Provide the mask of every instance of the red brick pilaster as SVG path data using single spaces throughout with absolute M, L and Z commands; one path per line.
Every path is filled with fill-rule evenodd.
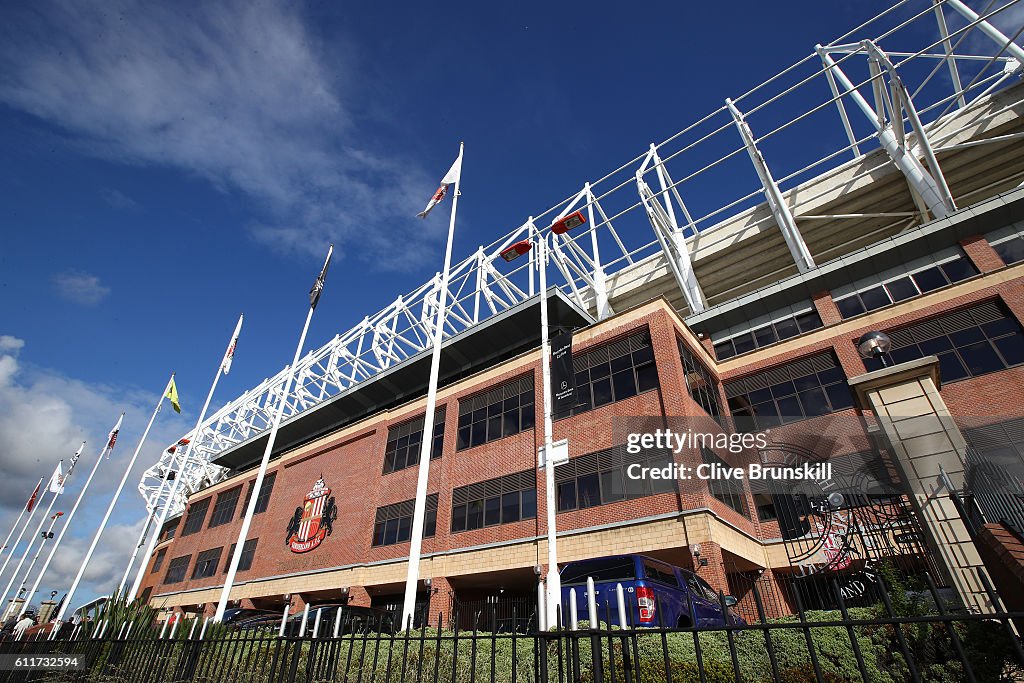
M 812 302 L 820 317 L 824 325 L 827 326 L 838 323 L 842 321 L 842 317 L 831 296 L 831 292 L 823 290 L 816 293 L 812 296 Z
M 1000 256 L 991 246 L 983 236 L 976 235 L 960 241 L 960 245 L 964 250 L 968 258 L 981 273 L 985 273 L 1005 267 L 1005 264 Z

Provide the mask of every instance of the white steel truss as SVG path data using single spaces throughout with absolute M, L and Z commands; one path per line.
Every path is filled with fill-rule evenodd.
M 1024 179 L 1024 169 L 957 198 L 936 157 L 978 144 L 1014 143 L 1019 134 L 970 137 L 979 119 L 1021 115 L 1011 106 L 996 107 L 992 98 L 1019 78 L 1024 51 L 1014 42 L 1022 27 L 1005 27 L 1018 0 L 992 3 L 980 16 L 959 0 L 899 0 L 890 8 L 712 112 L 534 218 L 452 266 L 442 333 L 446 339 L 536 295 L 535 251 L 511 265 L 500 254 L 517 241 L 537 239 L 530 226 L 546 226 L 579 209 L 588 222 L 565 234 L 552 236 L 549 275 L 554 285 L 600 320 L 614 313 L 616 297 L 634 282 L 667 282 L 692 314 L 709 307 L 709 273 L 701 273 L 700 252 L 732 249 L 742 231 L 781 234 L 792 261 L 778 264 L 776 273 L 803 272 L 840 254 L 833 245 L 815 253 L 810 234 L 821 221 L 876 221 L 880 233 L 945 215 L 1012 180 L 1014 186 Z M 219 454 L 269 429 L 273 407 L 283 401 L 285 421 L 428 349 L 442 281 L 439 274 L 300 359 L 293 389 L 283 396 L 287 367 L 224 406 L 191 435 L 193 454 L 185 468 L 179 460 L 185 448 L 167 452 L 143 475 L 139 488 L 151 510 L 169 504 L 171 516 L 181 511 L 186 496 L 225 477 L 226 470 L 211 463 Z M 905 178 L 917 210 L 816 211 L 815 179 L 846 169 L 880 149 Z M 185 479 L 176 500 L 167 501 L 169 474 Z M 716 301 L 724 300 L 736 288 L 714 283 Z M 851 118 L 845 106 L 850 100 L 864 116 Z M 853 185 L 878 170 L 870 169 L 848 180 Z M 925 23 L 936 38 L 922 45 Z M 780 146 L 795 153 L 773 157 L 771 150 Z M 738 191 L 746 178 L 757 182 L 748 192 Z M 908 47 L 904 52 L 882 50 L 882 44 Z M 815 154 L 801 156 L 813 139 Z M 838 110 L 838 121 L 823 113 Z M 746 221 L 737 233 L 736 216 Z M 872 104 L 860 90 L 872 92 Z

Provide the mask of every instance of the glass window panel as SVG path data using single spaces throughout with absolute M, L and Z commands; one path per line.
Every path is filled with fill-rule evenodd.
M 1007 265 L 1013 264 L 1018 262 L 1024 260 L 1024 240 L 1018 237 L 1008 241 L 1004 242 L 993 247 Z
M 796 317 L 796 321 L 802 333 L 806 333 L 813 330 L 823 327 L 823 324 L 820 317 L 816 311 L 810 311 L 797 316 Z
M 613 399 L 610 379 L 605 378 L 593 383 L 593 401 L 595 408 L 610 403 L 614 400 Z
M 519 432 L 519 410 L 518 407 L 503 414 L 502 419 L 502 436 L 507 436 L 515 434 Z
M 631 354 L 627 354 L 615 358 L 611 360 L 610 365 L 611 372 L 614 373 L 630 368 L 632 365 Z
M 853 398 L 849 387 L 845 384 L 836 383 L 824 388 L 833 411 L 839 411 L 853 406 Z
M 878 286 L 873 288 L 860 292 L 861 301 L 867 311 L 873 311 L 888 305 L 891 303 L 888 294 L 882 286 Z
M 753 333 L 756 346 L 761 347 L 775 343 L 777 340 L 776 334 L 774 328 L 770 325 L 754 330 Z
M 652 389 L 656 389 L 659 385 L 658 381 L 657 368 L 655 364 L 651 363 L 637 368 L 637 383 L 639 392 L 644 392 Z
M 933 267 L 916 273 L 912 276 L 921 292 L 924 293 L 935 290 L 948 284 L 945 276 L 938 267 Z
M 623 484 L 623 472 L 620 468 L 600 473 L 601 487 L 601 498 L 605 503 L 625 499 L 625 488 Z
M 947 382 L 968 377 L 969 373 L 955 352 L 949 351 L 938 356 L 939 364 L 940 376 L 943 382 Z
M 472 431 L 470 443 L 471 446 L 475 446 L 480 445 L 486 442 L 486 422 L 477 422 L 472 425 Z
M 502 415 L 500 413 L 487 419 L 487 440 L 490 441 L 502 437 L 503 423 Z
M 800 331 L 795 319 L 791 318 L 787 318 L 773 324 L 779 340 L 787 339 L 799 335 Z
M 932 339 L 923 341 L 919 344 L 920 353 L 924 355 L 931 355 L 938 354 L 953 348 L 953 344 L 948 337 L 943 336 Z
M 582 476 L 577 478 L 577 487 L 578 507 L 581 509 L 597 506 L 601 504 L 599 478 L 597 473 Z
M 412 517 L 403 517 L 398 520 L 399 524 L 398 527 L 397 542 L 401 543 L 409 540 L 411 536 L 411 525 Z
M 632 361 L 634 365 L 639 366 L 654 361 L 653 348 L 650 344 L 632 352 Z
M 819 381 L 822 385 L 830 384 L 839 381 L 844 381 L 844 377 L 841 369 L 837 367 L 835 367 L 819 372 L 817 376 Z
M 714 345 L 715 355 L 718 360 L 724 360 L 735 355 L 735 351 L 731 340 L 727 340 L 723 342 L 720 342 Z
M 1018 333 L 998 339 L 993 342 L 1001 354 L 1007 366 L 1012 366 L 1024 363 L 1024 334 Z
M 484 522 L 485 526 L 501 524 L 501 497 L 492 497 L 485 501 Z
M 522 432 L 533 428 L 535 424 L 535 418 L 534 405 L 531 403 L 520 408 L 520 428 Z
M 734 346 L 737 355 L 751 351 L 755 348 L 754 340 L 750 332 L 736 337 L 732 339 Z
M 590 368 L 590 375 L 592 381 L 597 379 L 606 377 L 610 375 L 611 371 L 609 364 L 605 363 L 602 363 Z
M 433 537 L 436 533 L 436 522 L 437 510 L 426 510 L 424 522 L 424 530 L 423 534 L 424 538 Z
M 772 399 L 772 394 L 771 390 L 766 388 L 767 389 L 761 389 L 750 392 L 747 396 L 751 404 L 752 403 L 760 403 Z
M 477 529 L 482 527 L 483 523 L 483 502 L 478 500 L 476 501 L 472 501 L 467 504 L 467 529 Z
M 807 376 L 796 378 L 793 383 L 794 383 L 796 391 L 800 392 L 820 385 L 817 375 L 813 374 Z
M 961 257 L 949 262 L 945 263 L 940 266 L 942 270 L 950 282 L 957 282 L 976 275 L 977 271 L 969 260 Z
M 471 446 L 471 428 L 468 426 L 464 427 L 459 427 L 457 434 L 457 449 L 460 450 L 468 448 Z
M 633 479 L 624 475 L 623 480 L 625 486 L 626 498 L 634 498 L 646 495 L 647 492 L 644 479 Z
M 957 347 L 961 347 L 965 345 L 981 341 L 985 338 L 981 329 L 977 327 L 972 327 L 967 329 L 955 332 L 949 335 L 953 343 Z
M 995 351 L 990 342 L 985 340 L 959 348 L 959 354 L 973 376 L 977 376 L 1005 368 L 1001 359 Z
M 462 531 L 466 529 L 466 505 L 462 504 L 453 507 L 451 528 L 453 532 Z
M 794 395 L 789 397 L 780 399 L 777 401 L 780 416 L 783 422 L 789 421 L 789 419 L 802 417 L 802 413 L 800 404 L 798 400 Z
M 384 538 L 385 522 L 377 522 L 375 525 L 373 535 L 373 545 L 382 545 Z
M 794 394 L 796 390 L 794 383 L 791 381 L 786 381 L 770 387 L 771 394 L 776 398 Z
M 825 393 L 819 386 L 811 389 L 804 391 L 799 394 L 800 401 L 804 409 L 804 413 L 808 416 L 823 415 L 830 412 Z
M 637 392 L 635 376 L 634 372 L 631 367 L 623 371 L 619 372 L 611 376 L 615 400 L 618 401 L 635 396 Z
M 524 489 L 521 496 L 521 515 L 522 519 L 532 519 L 536 517 L 536 488 Z
M 390 545 L 396 543 L 398 528 L 398 520 L 396 519 L 386 520 L 383 541 L 383 545 Z
M 836 305 L 840 312 L 841 316 L 845 319 L 864 313 L 865 309 L 858 296 L 855 294 L 836 301 Z
M 576 508 L 576 482 L 574 480 L 559 483 L 557 487 L 558 501 L 558 511 L 572 510 Z
M 1006 334 L 1019 331 L 1020 327 L 1014 319 L 1010 317 L 1004 317 L 984 324 L 980 327 L 989 338 L 997 337 Z
M 920 350 L 916 345 L 914 345 L 892 350 L 889 355 L 891 359 L 894 363 L 900 363 L 920 358 L 924 355 Z M 877 360 L 873 362 L 877 364 Z
M 517 522 L 520 518 L 520 492 L 504 493 L 501 498 L 501 523 Z
M 893 301 L 898 302 L 917 296 L 918 292 L 912 280 L 908 277 L 903 277 L 885 284 Z

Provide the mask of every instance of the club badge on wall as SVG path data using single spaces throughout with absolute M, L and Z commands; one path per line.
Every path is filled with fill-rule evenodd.
M 321 476 L 306 496 L 302 506 L 296 508 L 288 524 L 285 542 L 294 553 L 303 553 L 316 549 L 326 537 L 333 532 L 333 523 L 337 517 L 337 507 L 329 489 Z

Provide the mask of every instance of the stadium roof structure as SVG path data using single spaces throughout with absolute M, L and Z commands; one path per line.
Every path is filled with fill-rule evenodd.
M 826 272 L 845 257 L 940 221 L 1022 185 L 1024 174 L 1024 85 L 1019 83 L 1024 53 L 1016 41 L 1024 26 L 1013 26 L 1009 36 L 996 27 L 1019 21 L 1018 0 L 991 2 L 981 15 L 959 0 L 899 0 L 891 7 L 714 110 L 543 212 L 530 216 L 521 225 L 453 265 L 443 322 L 445 345 L 467 343 L 467 334 L 486 331 L 489 320 L 508 320 L 538 295 L 536 249 L 515 264 L 504 263 L 500 253 L 518 240 L 548 240 L 551 257 L 548 277 L 557 287 L 563 312 L 572 320 L 601 319 L 654 297 L 665 296 L 691 325 L 722 315 L 746 315 L 738 302 L 764 296 L 780 282 Z M 168 503 L 168 471 L 183 479 L 168 516 L 180 513 L 188 495 L 225 477 L 229 467 L 243 467 L 281 400 L 291 434 L 282 447 L 309 438 L 339 421 L 320 419 L 346 402 L 359 413 L 381 402 L 356 398 L 363 387 L 368 397 L 387 375 L 411 377 L 430 345 L 441 280 L 440 274 L 302 357 L 290 392 L 283 396 L 287 368 L 223 406 L 190 435 L 192 448 L 166 453 L 145 472 L 138 488 L 152 511 Z M 548 226 L 574 211 L 582 211 L 588 222 L 570 233 L 554 235 Z

